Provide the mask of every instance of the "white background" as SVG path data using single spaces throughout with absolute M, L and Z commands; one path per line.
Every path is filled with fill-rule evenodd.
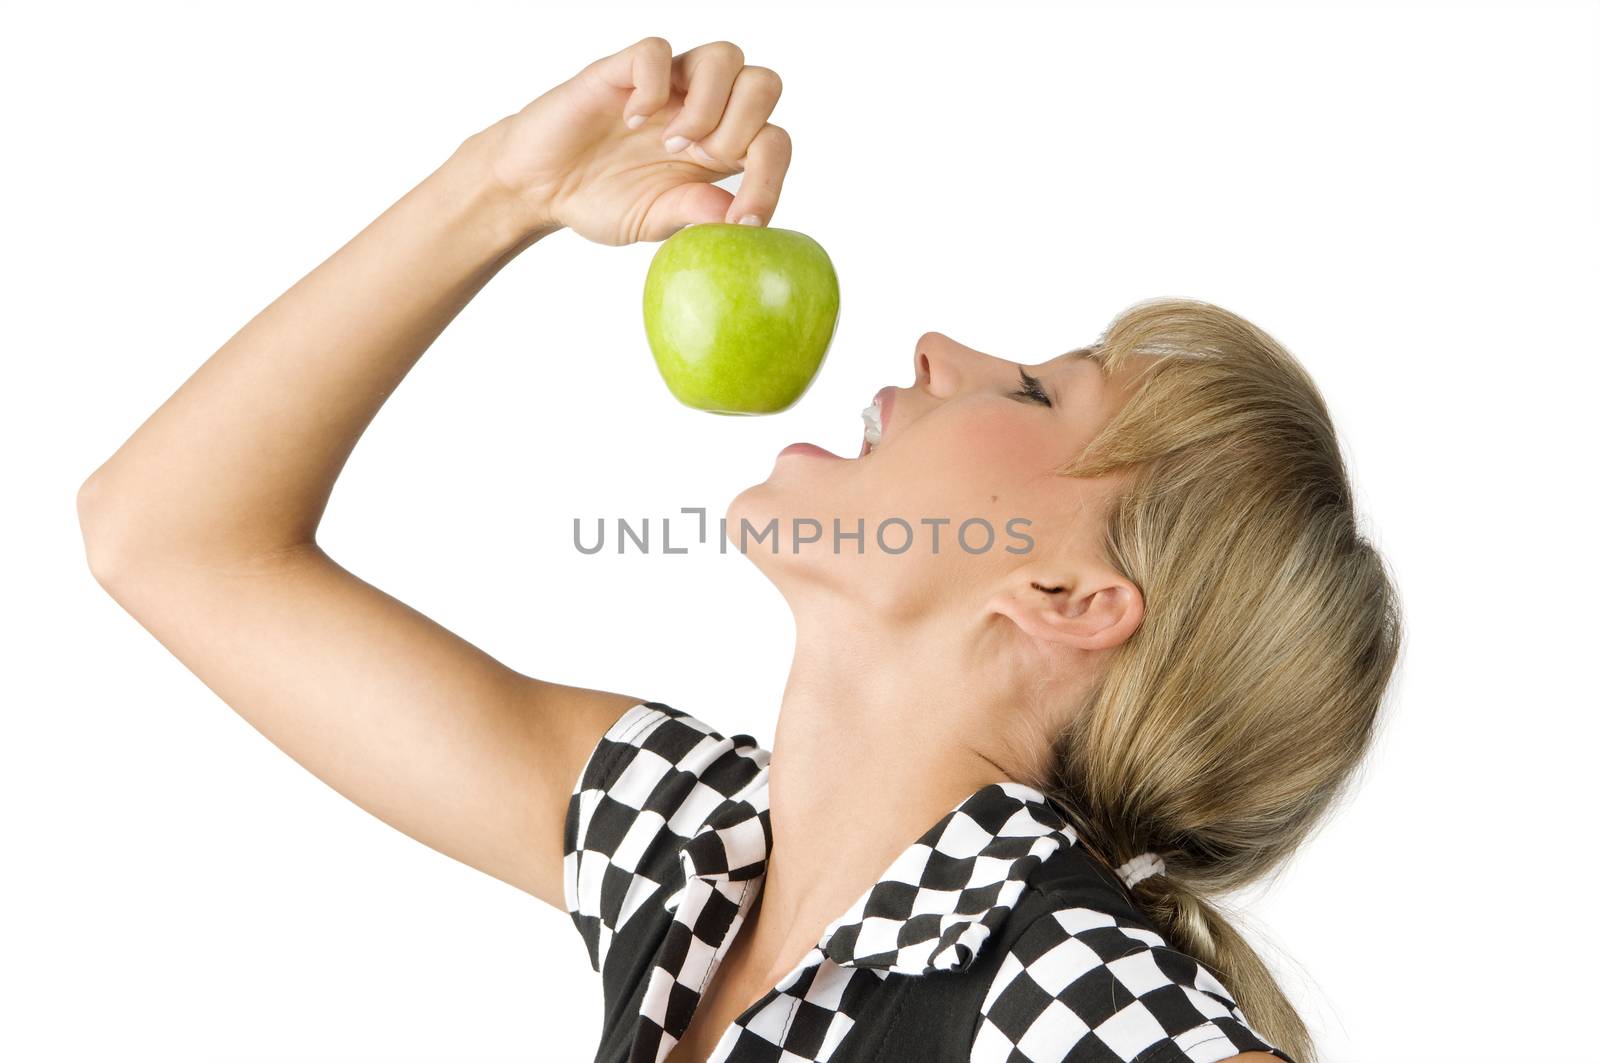
M 621 5 L 268 5 L 10 5 L 3 60 L 6 341 L 6 685 L 0 775 L 7 869 L 0 881 L 0 1058 L 19 1060 L 588 1060 L 598 1042 L 600 987 L 568 915 L 412 841 L 339 797 L 244 723 L 95 585 L 85 562 L 73 501 L 78 484 L 237 329 L 442 162 L 460 141 L 606 54 L 657 33 L 676 51 L 726 38 L 785 80 L 775 119 L 792 133 L 796 153 L 773 224 L 813 235 L 838 268 L 844 305 L 829 362 L 801 404 L 776 418 L 714 418 L 676 405 L 653 369 L 637 309 L 654 244 L 609 249 L 560 232 L 507 267 L 451 326 L 377 416 L 338 485 L 319 537 L 335 559 L 527 674 L 658 698 L 769 744 L 789 659 L 791 623 L 782 599 L 738 553 L 583 557 L 570 546 L 573 515 L 665 516 L 688 504 L 720 511 L 796 438 L 854 454 L 871 393 L 912 380 L 912 342 L 930 328 L 1000 356 L 1035 362 L 1094 339 L 1120 308 L 1153 295 L 1217 301 L 1273 333 L 1308 366 L 1334 410 L 1369 529 L 1398 575 L 1409 639 L 1378 747 L 1354 796 L 1270 887 L 1236 900 L 1330 1061 L 1596 1059 L 1588 877 L 1577 870 L 1593 819 L 1593 527 L 1597 164 L 1596 5 L 1126 5 L 1050 9 Z

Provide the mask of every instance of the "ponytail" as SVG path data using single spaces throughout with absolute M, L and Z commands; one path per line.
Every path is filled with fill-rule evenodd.
M 1317 1063 L 1318 1058 L 1305 1023 L 1278 985 L 1270 969 L 1222 911 L 1199 892 L 1185 884 L 1182 854 L 1141 852 L 1138 856 L 1116 863 L 1110 854 L 1127 850 L 1127 843 L 1117 849 L 1111 835 L 1128 836 L 1129 832 L 1107 831 L 1085 817 L 1071 786 L 1058 786 L 1046 792 L 1074 829 L 1080 848 L 1121 882 L 1135 904 L 1170 945 L 1198 963 L 1225 989 L 1252 1029 L 1300 1063 Z M 1159 857 L 1161 871 L 1140 877 L 1129 887 L 1124 869 L 1146 863 L 1139 858 L 1151 855 Z
M 1108 654 L 1089 694 L 1076 705 L 1025 705 L 1018 713 L 1019 770 L 1065 811 L 1084 848 L 1110 871 L 1149 851 L 1160 854 L 1166 869 L 1133 884 L 1130 895 L 1172 945 L 1210 970 L 1257 1032 L 1301 1063 L 1317 1060 L 1306 1026 L 1260 958 L 1212 901 L 1263 878 L 1291 856 L 1338 799 L 1368 751 L 1402 640 L 1398 596 L 1381 556 L 1357 527 L 1352 491 L 1326 404 L 1304 368 L 1272 338 L 1241 317 L 1205 302 L 1164 298 L 1135 305 L 1120 315 L 1085 353 L 1109 375 L 1137 355 L 1154 359 L 1118 412 L 1059 475 L 1090 478 L 1128 469 L 1127 485 L 1109 504 L 1099 551 L 1141 593 L 1146 608 L 1138 630 Z

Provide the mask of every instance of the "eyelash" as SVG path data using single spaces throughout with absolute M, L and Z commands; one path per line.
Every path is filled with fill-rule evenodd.
M 1013 392 L 1015 396 L 1039 402 L 1048 407 L 1053 406 L 1049 396 L 1045 393 L 1039 380 L 1031 376 L 1024 370 L 1019 367 L 1020 378 L 1023 386 Z

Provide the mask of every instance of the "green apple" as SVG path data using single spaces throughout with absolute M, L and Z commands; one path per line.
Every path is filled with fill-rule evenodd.
M 661 244 L 650 263 L 644 291 L 644 327 L 658 369 L 672 394 L 688 407 L 720 414 L 770 414 L 789 408 L 807 390 L 820 368 L 836 330 L 840 289 L 830 257 L 813 238 L 794 230 L 728 223 L 697 223 L 679 230 Z

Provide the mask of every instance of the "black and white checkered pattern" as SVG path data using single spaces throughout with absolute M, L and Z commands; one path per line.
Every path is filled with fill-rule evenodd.
M 919 975 L 938 970 L 964 970 L 1019 899 L 1030 873 L 1062 844 L 1073 844 L 1076 838 L 1048 803 L 1028 799 L 1038 792 L 1015 782 L 991 784 L 960 804 L 903 851 L 882 876 L 850 909 L 825 931 L 821 945 L 828 958 L 839 964 L 878 968 L 895 973 Z
M 582 771 L 567 814 L 565 879 L 567 906 L 599 972 L 618 949 L 617 985 L 645 983 L 626 1054 L 609 1057 L 634 1063 L 660 1063 L 687 1027 L 702 990 L 760 893 L 772 836 L 766 795 L 770 754 L 746 734 L 725 738 L 702 721 L 667 705 L 649 702 L 630 707 L 604 735 Z M 1009 781 L 983 786 L 931 826 L 834 922 L 804 959 L 722 1034 L 710 1063 L 857 1063 L 887 1012 L 877 995 L 890 977 L 967 971 L 1025 893 L 1030 875 L 1053 853 L 1077 844 L 1069 826 L 1038 790 Z M 985 994 L 970 1048 L 970 1063 L 1126 1063 L 1210 1063 L 1252 1048 L 1286 1057 L 1257 1037 L 1210 974 L 1148 930 L 1089 908 L 1064 907 L 1032 922 L 1016 937 L 989 985 L 974 984 L 974 999 Z M 863 1036 L 840 1045 L 863 1022 Z
M 614 937 L 647 902 L 661 903 L 656 895 L 666 883 L 681 874 L 681 860 L 688 840 L 708 826 L 714 812 L 728 804 L 741 790 L 764 776 L 770 755 L 745 734 L 726 739 L 696 718 L 658 702 L 634 705 L 615 722 L 590 754 L 569 805 L 564 843 L 565 903 L 588 947 L 593 969 L 602 970 Z M 734 830 L 726 836 L 764 864 L 768 840 L 757 841 Z M 723 836 L 713 834 L 695 845 L 714 864 L 713 850 Z
M 1121 925 L 1111 916 L 1089 908 L 1066 908 L 1034 921 L 1018 938 L 996 974 L 981 1007 L 979 1025 L 971 1053 L 972 1063 L 1138 1063 L 1213 1063 L 1249 1050 L 1271 1050 L 1249 1026 L 1220 983 L 1190 957 L 1169 947 L 1161 937 L 1137 926 Z

